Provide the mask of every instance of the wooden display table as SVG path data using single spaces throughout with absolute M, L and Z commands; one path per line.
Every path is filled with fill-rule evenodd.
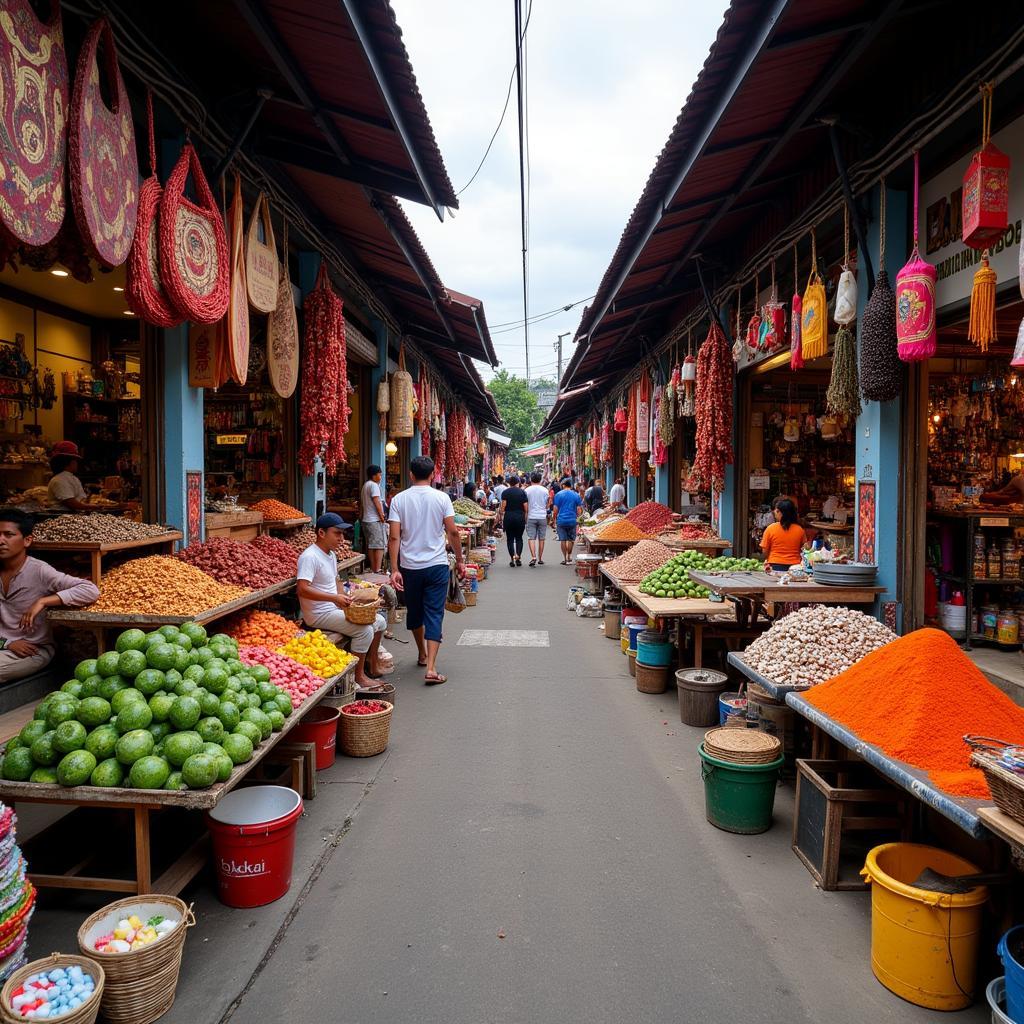
M 208 837 L 203 828 L 157 877 L 153 877 L 152 813 L 172 810 L 209 811 L 287 737 L 303 717 L 356 668 L 354 662 L 341 673 L 329 679 L 285 720 L 283 728 L 257 747 L 250 762 L 236 767 L 227 781 L 204 790 L 189 791 L 137 790 L 122 788 L 72 787 L 24 782 L 0 781 L 0 798 L 11 805 L 20 802 L 71 806 L 78 809 L 22 844 L 28 862 L 33 863 L 33 845 L 39 849 L 39 857 L 49 859 L 67 849 L 71 862 L 64 871 L 30 873 L 28 877 L 39 888 L 85 889 L 134 894 L 154 892 L 177 895 L 208 862 Z M 89 873 L 105 855 L 94 841 L 100 833 L 90 821 L 97 811 L 131 812 L 134 828 L 134 877 L 122 878 Z M 34 705 L 29 705 L 0 719 L 4 741 L 19 731 L 12 727 L 24 712 L 24 722 L 31 718 Z M 73 828 L 88 828 L 89 841 L 72 843 L 55 842 L 54 836 Z M 69 821 L 74 817 L 85 820 Z
M 168 531 L 153 537 L 132 541 L 114 542 L 92 541 L 57 541 L 33 540 L 31 550 L 33 554 L 75 555 L 88 553 L 91 561 L 90 574 L 91 581 L 98 585 L 101 579 L 103 557 L 108 554 L 125 551 L 137 551 L 145 555 L 157 554 L 170 555 L 174 553 L 176 543 L 184 538 L 180 531 Z M 157 550 L 141 552 L 145 548 L 153 548 Z
M 732 541 L 722 538 L 678 539 L 656 536 L 655 539 L 671 549 L 676 551 L 695 550 L 708 552 L 709 557 L 714 557 L 724 551 L 732 548 Z
M 338 571 L 339 577 L 343 575 L 347 576 L 352 574 L 352 570 L 358 574 L 365 559 L 365 555 L 361 553 L 355 553 L 338 563 Z
M 262 531 L 263 517 L 262 512 L 245 510 L 231 513 L 219 513 L 213 512 L 205 514 L 205 540 L 216 537 L 222 537 L 243 542 L 253 540 Z
M 263 519 L 262 525 L 265 531 L 272 532 L 283 532 L 298 527 L 309 525 L 312 521 L 310 516 L 297 517 L 281 519 Z
M 827 586 L 811 580 L 783 585 L 779 583 L 779 576 L 762 571 L 740 571 L 724 572 L 689 570 L 689 576 L 713 592 L 725 596 L 749 600 L 754 606 L 754 619 L 761 604 L 771 613 L 775 605 L 791 603 L 834 604 L 869 604 L 874 602 L 878 595 L 885 592 L 885 588 L 877 586 L 853 587 Z

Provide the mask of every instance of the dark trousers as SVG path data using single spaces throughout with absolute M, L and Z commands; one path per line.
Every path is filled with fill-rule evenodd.
M 510 517 L 506 514 L 503 525 L 505 533 L 507 546 L 510 557 L 520 557 L 523 550 L 523 537 L 526 523 L 524 517 Z

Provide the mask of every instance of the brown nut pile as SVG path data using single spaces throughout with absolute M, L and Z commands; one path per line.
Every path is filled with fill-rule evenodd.
M 202 571 L 175 558 L 166 556 L 153 556 L 130 561 L 104 574 L 100 584 L 101 597 L 90 607 L 89 611 L 160 615 L 194 615 L 249 593 L 245 588 L 219 583 Z
M 606 564 L 606 568 L 620 581 L 640 581 L 675 557 L 675 552 L 659 541 L 651 540 L 643 540 Z
M 120 543 L 146 539 L 168 533 L 168 528 L 158 524 L 141 523 L 108 514 L 99 513 L 87 515 L 62 515 L 36 524 L 33 535 L 36 540 L 51 542 L 87 542 Z
M 213 538 L 203 543 L 193 544 L 177 553 L 176 557 L 201 570 L 219 582 L 241 586 L 256 590 L 267 588 L 295 576 L 298 556 L 290 546 L 274 538 L 259 537 L 249 543 L 236 541 L 226 538 Z
M 283 541 L 300 553 L 311 545 L 315 543 L 316 537 L 315 530 L 308 525 L 287 530 L 278 535 Z M 340 545 L 336 555 L 339 562 L 348 558 L 354 553 L 351 545 L 347 538 Z

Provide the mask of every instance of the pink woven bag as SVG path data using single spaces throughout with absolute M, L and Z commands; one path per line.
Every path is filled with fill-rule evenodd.
M 899 358 L 906 362 L 924 361 L 935 355 L 937 344 L 935 301 L 936 268 L 920 257 L 918 243 L 919 152 L 914 153 L 913 247 L 909 260 L 896 276 L 896 327 Z

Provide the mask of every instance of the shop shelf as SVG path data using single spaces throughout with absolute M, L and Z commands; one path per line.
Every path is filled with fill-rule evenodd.
M 1017 577 L 1001 578 L 971 577 L 967 582 L 973 585 L 987 585 L 1006 586 L 1011 585 L 1024 587 L 1024 579 Z

